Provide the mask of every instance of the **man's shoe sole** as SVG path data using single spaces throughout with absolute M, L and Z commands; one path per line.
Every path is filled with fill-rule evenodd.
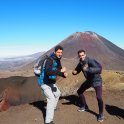
M 76 111 L 83 112 L 88 111 L 90 109 L 87 109 L 83 110 L 78 110 Z
M 98 120 L 98 122 L 103 122 L 103 120 Z

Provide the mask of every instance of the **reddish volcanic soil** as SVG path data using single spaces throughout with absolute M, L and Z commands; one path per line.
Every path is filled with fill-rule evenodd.
M 78 107 L 77 104 L 78 98 L 76 95 L 72 95 L 64 97 L 61 98 L 59 102 L 58 107 L 61 109 L 57 111 L 56 110 L 54 120 L 55 124 L 98 124 L 97 120 L 96 116 L 98 112 L 97 102 L 96 100 L 94 91 L 89 91 L 85 93 L 86 99 L 89 106 L 90 110 L 89 112 L 79 112 L 77 111 Z M 45 108 L 45 101 L 40 101 L 38 102 L 37 102 L 29 104 L 25 104 L 17 106 L 10 107 L 7 111 L 4 111 L 0 112 L 0 124 L 44 124 Z M 118 91 L 114 90 L 112 91 L 104 91 L 103 94 L 104 103 L 105 107 L 104 110 L 105 118 L 104 122 L 101 123 L 106 124 L 123 124 L 124 122 L 124 95 L 124 91 Z

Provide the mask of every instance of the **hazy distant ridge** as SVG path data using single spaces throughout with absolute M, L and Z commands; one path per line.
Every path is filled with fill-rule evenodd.
M 24 66 L 38 59 L 44 52 L 38 52 L 40 53 L 36 53 L 31 55 L 16 57 L 8 58 L 0 58 L 0 69 L 3 70 L 9 70 L 7 69 L 12 70 L 13 70 Z

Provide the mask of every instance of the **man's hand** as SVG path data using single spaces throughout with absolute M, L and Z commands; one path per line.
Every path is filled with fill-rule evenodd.
M 76 75 L 77 73 L 77 71 L 75 70 L 71 72 L 73 73 L 71 74 Z
M 86 65 L 83 67 L 84 72 L 85 71 L 89 70 L 88 69 L 88 64 L 84 64 Z
M 34 66 L 35 69 L 38 65 L 38 64 L 37 62 Z
M 66 67 L 63 67 L 61 70 L 61 72 L 65 72 L 66 71 Z
M 65 72 L 64 75 L 65 79 L 68 75 L 68 73 Z

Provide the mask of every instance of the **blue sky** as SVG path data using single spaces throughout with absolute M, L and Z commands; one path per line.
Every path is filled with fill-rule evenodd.
M 124 49 L 124 4 L 123 0 L 0 0 L 0 57 L 5 57 L 25 55 L 47 50 L 54 46 L 75 32 L 93 31 L 109 40 L 118 46 Z

